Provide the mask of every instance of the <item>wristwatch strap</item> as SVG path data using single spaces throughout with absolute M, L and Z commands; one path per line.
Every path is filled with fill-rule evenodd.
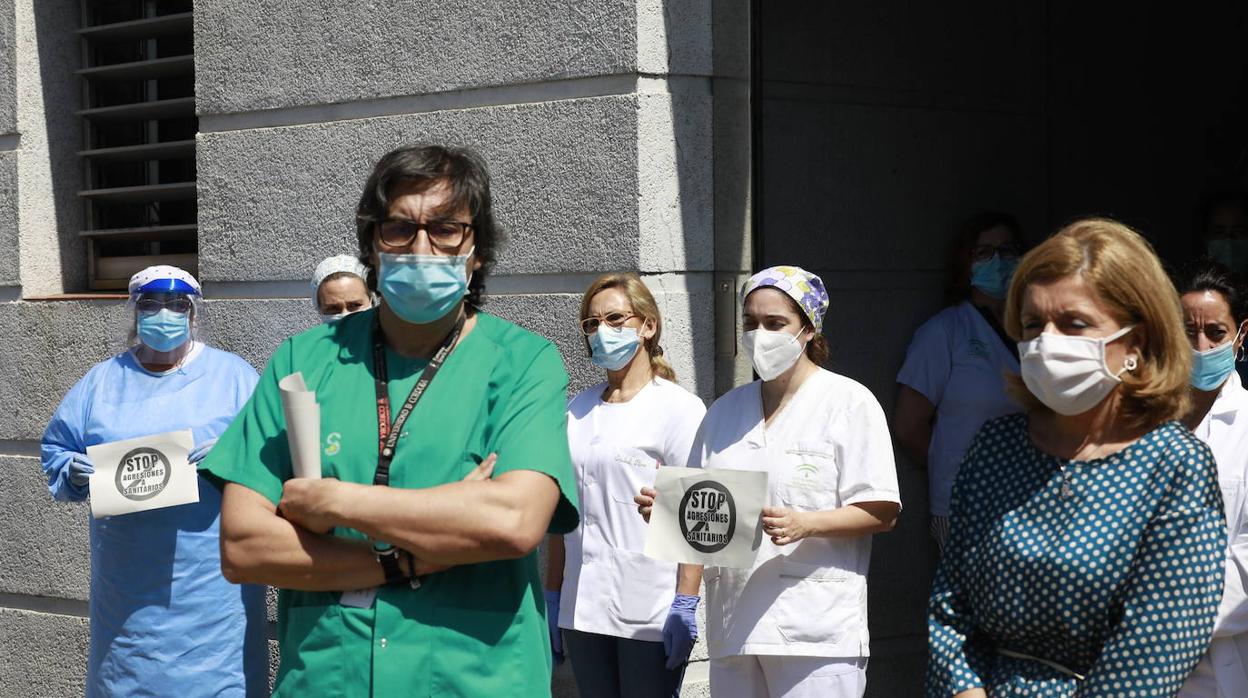
M 407 575 L 403 572 L 399 563 L 399 559 L 400 549 L 392 546 L 380 551 L 375 546 L 374 551 L 376 558 L 381 566 L 385 577 L 385 584 L 388 585 L 409 581 Z

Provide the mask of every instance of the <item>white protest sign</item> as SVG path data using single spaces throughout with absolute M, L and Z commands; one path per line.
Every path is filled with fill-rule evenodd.
M 660 467 L 654 484 L 658 494 L 651 515 L 644 552 L 648 557 L 675 562 L 738 568 L 747 568 L 752 565 L 762 539 L 761 512 L 769 493 L 767 472 L 711 469 Z
M 90 476 L 89 485 L 92 515 L 96 518 L 170 507 L 199 501 L 197 469 L 188 463 L 187 457 L 194 444 L 192 432 L 187 429 L 87 447 L 87 454 L 95 466 L 95 472 Z
M 279 380 L 279 386 L 294 477 L 316 479 L 321 477 L 320 446 L 320 409 L 315 392 L 308 390 L 301 372 L 295 372 Z

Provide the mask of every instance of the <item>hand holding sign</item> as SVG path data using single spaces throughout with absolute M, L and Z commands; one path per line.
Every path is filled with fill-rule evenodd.
M 644 491 L 634 499 L 642 516 L 651 515 L 644 553 L 650 557 L 676 562 L 731 567 L 751 567 L 761 541 L 760 515 L 767 493 L 767 472 L 749 471 L 664 467 L 659 469 L 654 489 Z
M 638 511 L 645 521 L 649 524 L 655 499 L 657 496 L 657 492 L 654 488 L 643 487 L 638 495 L 634 496 L 634 501 L 638 506 Z
M 809 512 L 798 511 L 782 507 L 765 507 L 762 511 L 762 519 L 763 529 L 775 545 L 780 546 L 798 542 L 812 533 L 809 524 Z
M 188 463 L 187 456 L 193 445 L 193 433 L 189 429 L 87 447 L 87 455 L 96 467 L 89 480 L 92 515 L 97 518 L 199 502 L 198 476 L 196 468 Z

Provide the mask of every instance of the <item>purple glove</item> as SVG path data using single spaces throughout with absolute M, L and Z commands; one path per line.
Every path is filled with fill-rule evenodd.
M 545 590 L 544 595 L 546 603 L 548 625 L 551 641 L 553 659 L 555 665 L 563 664 L 564 658 L 561 633 L 558 622 L 560 603 L 560 591 Z
M 687 662 L 698 636 L 696 621 L 696 609 L 700 600 L 700 596 L 686 595 L 677 593 L 672 603 L 662 632 L 664 649 L 667 656 L 666 669 L 673 670 Z

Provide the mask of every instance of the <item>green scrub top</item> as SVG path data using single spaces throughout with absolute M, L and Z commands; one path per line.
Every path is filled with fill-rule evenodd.
M 278 633 L 282 656 L 274 696 L 542 696 L 550 693 L 551 654 L 536 551 L 522 558 L 459 566 L 425 577 L 418 591 L 405 584 L 381 587 L 371 608 L 343 607 L 338 593 L 279 590 Z M 460 480 L 490 453 L 499 454 L 494 476 L 513 470 L 532 470 L 550 475 L 562 493 L 548 532 L 568 533 L 578 525 L 576 491 L 566 435 L 566 375 L 559 355 L 551 342 L 506 321 L 478 311 L 476 327 L 455 347 L 409 418 L 391 466 L 390 486 L 422 489 Z M 292 470 L 278 381 L 299 370 L 321 407 L 322 474 L 345 481 L 372 484 L 378 458 L 378 431 L 372 355 L 375 310 L 355 314 L 289 338 L 275 351 L 250 401 L 214 447 L 201 469 L 214 478 L 244 485 L 276 503 Z M 426 363 L 386 352 L 392 413 L 403 403 Z M 357 530 L 336 528 L 333 535 L 364 540 Z

